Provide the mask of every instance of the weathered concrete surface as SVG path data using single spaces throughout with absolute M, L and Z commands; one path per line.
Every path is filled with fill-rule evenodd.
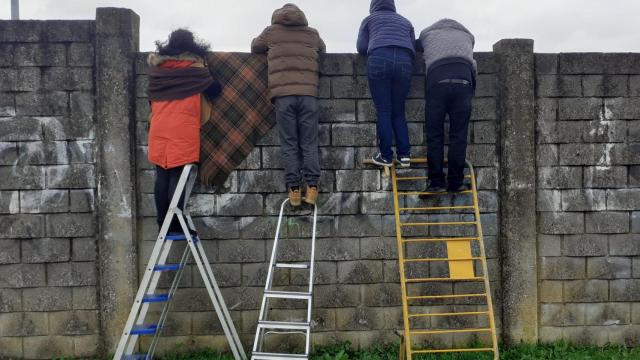
M 139 17 L 132 10 L 113 8 L 98 8 L 96 15 L 96 45 L 95 49 L 96 63 L 98 143 L 98 199 L 99 219 L 100 287 L 102 339 L 105 352 L 112 352 L 124 326 L 137 288 L 136 245 L 136 189 L 134 144 L 135 120 L 135 76 L 134 63 L 139 44 Z
M 500 224 L 500 240 L 502 248 L 502 280 L 510 286 L 503 286 L 503 339 L 509 343 L 537 341 L 538 326 L 536 234 L 536 180 L 534 67 L 533 41 L 525 39 L 509 39 L 500 41 L 493 46 L 496 59 L 498 83 L 498 110 L 500 126 L 500 176 L 499 191 L 501 219 Z

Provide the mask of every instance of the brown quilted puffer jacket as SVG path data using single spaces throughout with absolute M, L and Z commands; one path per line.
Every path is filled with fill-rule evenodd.
M 272 18 L 272 25 L 266 28 L 261 35 L 253 40 L 251 47 L 252 53 L 267 53 L 268 65 L 268 80 L 271 100 L 277 97 L 295 95 L 318 96 L 318 83 L 319 53 L 325 52 L 326 48 L 316 29 L 309 27 L 304 13 L 295 4 L 286 4 L 281 8 L 274 11 Z

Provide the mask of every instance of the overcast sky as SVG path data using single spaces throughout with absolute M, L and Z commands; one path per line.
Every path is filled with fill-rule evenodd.
M 591 51 L 614 52 L 640 52 L 640 0 L 396 0 L 397 11 L 411 20 L 417 32 L 442 17 L 454 18 L 465 24 L 476 36 L 476 50 L 489 52 L 495 42 L 503 38 L 534 38 L 536 52 L 574 52 Z M 154 40 L 164 39 L 172 29 L 186 26 L 212 44 L 214 51 L 248 51 L 251 39 L 269 24 L 273 9 L 281 6 L 287 1 L 263 0 L 38 0 L 21 0 L 21 19 L 94 19 L 96 7 L 112 6 L 132 8 L 141 18 L 141 50 L 152 50 Z M 368 14 L 370 0 L 296 0 L 297 4 L 306 12 L 310 25 L 317 28 L 327 44 L 328 52 L 354 52 L 358 28 L 362 18 Z M 0 0 L 0 19 L 8 19 L 10 15 L 10 0 Z

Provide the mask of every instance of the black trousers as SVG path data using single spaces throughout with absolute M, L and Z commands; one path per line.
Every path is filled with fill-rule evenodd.
M 161 227 L 169 209 L 170 203 L 175 191 L 181 174 L 183 170 L 184 166 L 167 169 L 163 169 L 162 167 L 156 166 L 156 176 L 154 192 L 155 194 L 155 201 L 157 213 L 157 222 L 159 227 Z M 182 233 L 182 229 L 176 216 L 174 217 L 169 228 L 168 232 L 177 232 Z M 184 191 L 180 199 L 178 207 L 183 210 Z
M 449 115 L 450 126 L 449 131 L 448 172 L 448 187 L 451 189 L 459 187 L 463 182 L 469 123 L 472 109 L 472 100 L 474 92 L 472 85 L 468 85 L 453 83 L 438 83 L 425 90 L 426 98 L 426 111 L 425 109 L 428 168 L 428 173 L 432 186 L 445 187 L 445 175 L 443 170 L 444 154 L 444 125 L 446 116 Z

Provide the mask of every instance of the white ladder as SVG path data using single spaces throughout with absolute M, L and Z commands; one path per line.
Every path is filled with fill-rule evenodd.
M 193 257 L 215 309 L 232 352 L 236 360 L 246 360 L 247 358 L 227 308 L 224 301 L 201 242 L 195 233 L 195 227 L 186 205 L 191 194 L 196 177 L 197 169 L 196 165 L 189 164 L 184 167 L 170 204 L 168 212 L 164 220 L 141 282 L 122 335 L 113 358 L 115 360 L 148 360 L 152 359 L 164 324 L 168 314 L 170 302 L 176 292 L 184 269 L 190 256 Z M 174 264 L 166 263 L 172 244 L 177 241 L 186 241 L 188 245 L 183 252 L 180 263 Z M 151 324 L 145 324 L 145 318 L 151 304 L 162 304 L 162 309 L 158 322 Z M 173 281 L 168 292 L 157 292 L 157 286 L 162 274 L 171 272 L 175 273 Z M 138 354 L 134 353 L 139 336 L 154 336 L 146 353 Z M 166 235 L 174 216 L 178 219 L 182 229 L 182 235 Z M 183 211 L 177 206 L 184 190 Z
M 270 260 L 267 278 L 258 321 L 251 360 L 260 360 L 299 359 L 308 359 L 310 352 L 310 344 L 313 286 L 317 212 L 317 207 L 313 205 L 313 218 L 310 261 L 306 263 L 284 263 L 278 262 L 277 257 L 282 223 L 285 207 L 289 200 L 285 199 L 282 203 L 280 210 L 272 253 Z M 270 321 L 268 315 L 270 299 L 291 299 L 307 301 L 306 322 L 282 321 Z M 307 292 L 279 291 L 272 290 L 275 269 L 284 269 L 309 269 L 309 280 Z M 293 333 L 305 335 L 305 354 L 298 354 L 263 352 L 265 336 L 271 334 L 289 334 Z

